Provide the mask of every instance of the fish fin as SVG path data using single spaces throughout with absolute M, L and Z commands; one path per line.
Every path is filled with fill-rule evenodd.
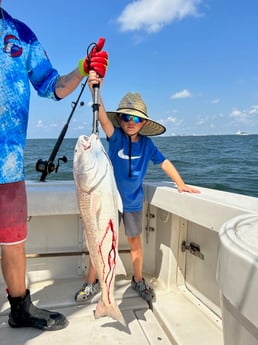
M 97 319 L 104 316 L 108 316 L 116 320 L 121 323 L 124 327 L 126 327 L 126 323 L 122 314 L 120 310 L 117 306 L 113 304 L 107 305 L 102 301 L 100 300 L 97 305 L 94 315 L 96 319 Z
M 125 267 L 122 261 L 120 255 L 119 257 L 119 253 L 117 257 L 116 268 L 116 275 L 122 275 L 126 276 L 127 275 Z

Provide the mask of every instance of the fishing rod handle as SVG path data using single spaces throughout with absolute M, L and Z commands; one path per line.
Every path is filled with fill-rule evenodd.
M 99 115 L 98 117 L 99 111 L 99 105 L 98 101 L 99 93 L 99 84 L 94 84 L 93 87 L 93 92 L 94 90 L 93 97 L 93 106 L 92 104 L 93 110 L 93 133 L 98 134 L 98 121 Z

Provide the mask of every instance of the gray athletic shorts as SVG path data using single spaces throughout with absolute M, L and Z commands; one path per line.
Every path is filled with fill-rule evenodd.
M 119 213 L 119 223 L 121 222 L 121 218 L 123 220 L 125 231 L 126 236 L 129 237 L 135 237 L 140 235 L 142 231 L 142 211 L 137 211 L 139 212 L 129 212 Z

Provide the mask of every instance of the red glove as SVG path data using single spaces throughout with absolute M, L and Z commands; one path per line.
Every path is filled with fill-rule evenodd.
M 108 55 L 106 51 L 101 51 L 103 47 L 105 42 L 105 38 L 100 38 L 97 44 L 87 56 L 83 59 L 79 61 L 78 68 L 80 72 L 83 76 L 88 76 L 90 70 L 94 70 L 102 79 L 105 75 L 108 63 Z

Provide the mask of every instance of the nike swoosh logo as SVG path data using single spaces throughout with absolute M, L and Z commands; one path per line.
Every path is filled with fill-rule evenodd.
M 122 148 L 120 151 L 119 149 L 118 156 L 119 157 L 122 159 L 129 160 L 129 156 L 124 154 L 124 150 Z M 141 156 L 131 156 L 131 159 L 137 159 L 141 158 Z

